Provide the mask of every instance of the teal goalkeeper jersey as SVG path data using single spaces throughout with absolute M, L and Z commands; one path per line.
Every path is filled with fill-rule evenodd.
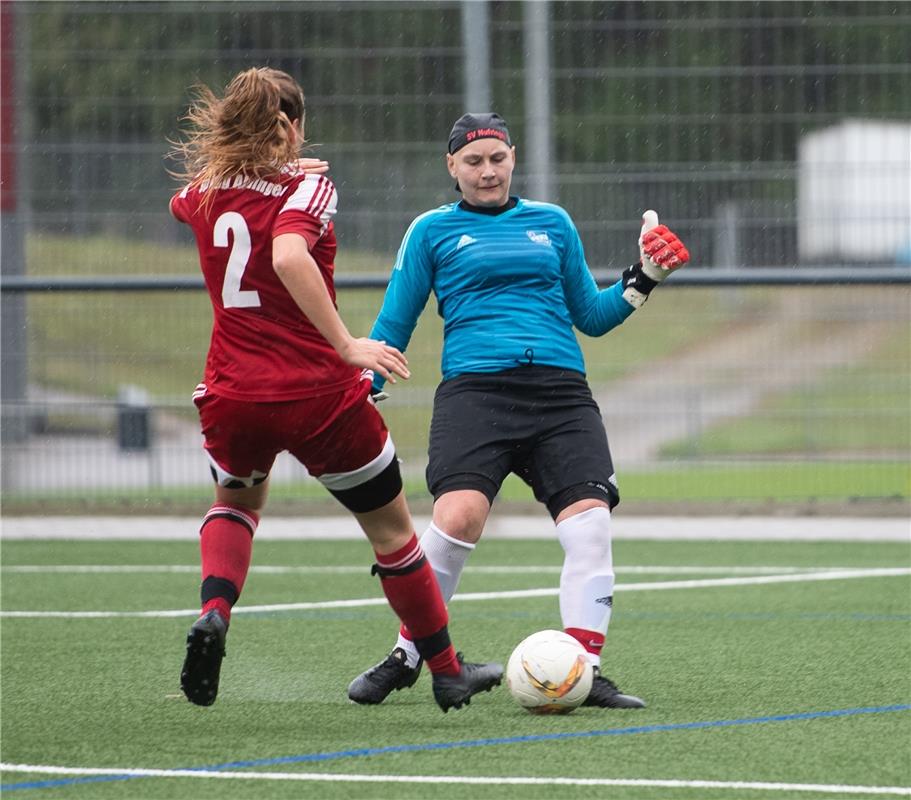
M 590 336 L 600 336 L 624 321 L 635 309 L 623 299 L 621 282 L 600 291 L 585 261 L 582 243 L 569 215 L 557 205 L 520 199 L 513 208 L 495 216 L 469 211 L 454 203 L 424 213 L 412 222 L 400 246 L 382 307 L 370 336 L 405 351 L 431 290 L 435 295 L 444 326 L 442 373 L 444 381 L 466 373 L 492 373 L 528 364 L 551 366 L 585 373 L 584 360 L 573 327 Z M 380 389 L 385 381 L 376 375 L 374 386 Z

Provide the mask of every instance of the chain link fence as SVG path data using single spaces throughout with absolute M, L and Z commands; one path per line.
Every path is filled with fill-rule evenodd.
M 641 313 L 602 341 L 584 341 L 590 378 L 602 407 L 629 507 L 647 501 L 771 502 L 908 497 L 911 443 L 908 267 L 911 248 L 911 2 L 341 2 L 30 2 L 3 3 L 3 277 L 168 277 L 198 274 L 191 240 L 166 212 L 172 183 L 165 154 L 197 81 L 220 89 L 239 69 L 266 64 L 297 75 L 306 91 L 309 152 L 328 159 L 340 194 L 338 275 L 385 275 L 410 219 L 428 208 L 456 199 L 442 161 L 449 127 L 462 112 L 492 106 L 507 119 L 517 148 L 516 192 L 561 203 L 577 222 L 591 268 L 615 273 L 634 259 L 641 210 L 654 207 L 684 238 L 694 256 L 693 271 L 741 272 L 743 287 L 663 288 Z M 189 395 L 202 370 L 211 312 L 201 291 L 18 293 L 3 291 L 3 486 L 5 507 L 48 501 L 170 502 L 206 491 L 208 478 Z M 383 408 L 409 475 L 420 485 L 433 387 L 438 379 L 439 325 L 431 302 L 409 352 L 416 377 Z M 804 270 L 822 265 L 850 275 L 887 266 L 899 281 L 890 288 L 749 286 L 762 269 Z M 354 331 L 367 333 L 383 293 L 378 289 L 340 291 L 340 308 Z M 299 495 L 302 473 L 290 460 L 277 466 L 276 483 Z

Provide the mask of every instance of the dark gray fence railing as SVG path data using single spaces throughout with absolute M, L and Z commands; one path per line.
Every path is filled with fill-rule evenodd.
M 771 268 L 754 267 L 738 269 L 688 269 L 675 274 L 669 286 L 700 286 L 847 285 L 911 284 L 911 267 L 889 267 Z M 0 291 L 13 293 L 32 292 L 152 291 L 195 290 L 204 288 L 203 276 L 105 276 L 101 277 L 31 276 L 13 276 L 0 277 Z M 342 275 L 334 278 L 337 289 L 383 289 L 389 280 L 387 274 L 366 273 L 358 275 Z M 599 285 L 607 286 L 619 279 L 620 272 L 595 269 L 593 273 Z

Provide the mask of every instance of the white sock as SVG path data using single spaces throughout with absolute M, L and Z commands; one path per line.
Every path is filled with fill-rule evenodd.
M 610 513 L 607 508 L 597 507 L 568 518 L 557 525 L 557 534 L 565 553 L 565 557 L 560 583 L 560 611 L 564 628 L 575 628 L 594 632 L 602 636 L 606 635 L 610 619 L 615 578 L 612 561 L 610 526 Z M 588 659 L 595 666 L 600 666 L 600 655 L 589 652 Z
M 420 539 L 420 545 L 437 578 L 444 601 L 448 603 L 455 593 L 463 568 L 475 545 L 453 538 L 431 523 Z M 403 649 L 406 654 L 406 662 L 409 667 L 416 667 L 420 657 L 414 643 L 400 632 L 395 647 Z

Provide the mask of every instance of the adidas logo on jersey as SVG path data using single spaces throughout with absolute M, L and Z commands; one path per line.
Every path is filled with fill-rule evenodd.
M 546 232 L 538 232 L 527 230 L 526 232 L 530 240 L 534 243 L 550 247 L 551 243 L 550 240 Z
M 457 244 L 456 250 L 459 250 L 466 246 L 478 241 L 472 237 L 468 235 L 462 235 Z

